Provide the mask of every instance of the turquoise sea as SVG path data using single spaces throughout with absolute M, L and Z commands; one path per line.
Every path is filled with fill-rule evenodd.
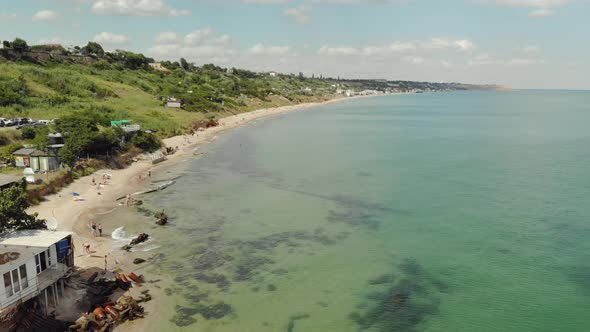
M 156 175 L 161 180 L 180 176 L 175 185 L 150 197 L 125 231 L 134 233 L 147 229 L 159 248 L 150 251 L 151 273 L 160 279 L 162 320 L 153 326 L 153 331 L 484 331 L 590 331 L 590 92 L 562 91 L 509 91 L 408 94 L 346 101 L 266 119 L 223 134 L 199 151 L 204 153 Z M 171 216 L 169 226 L 154 227 L 152 218 L 141 216 L 163 209 Z

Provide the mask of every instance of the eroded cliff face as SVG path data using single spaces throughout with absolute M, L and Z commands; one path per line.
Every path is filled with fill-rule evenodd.
M 36 63 L 53 62 L 66 62 L 83 64 L 88 65 L 93 63 L 97 61 L 97 59 L 93 57 L 84 55 L 72 55 L 62 54 L 58 51 L 47 52 L 43 51 L 30 51 L 20 52 L 10 49 L 0 49 L 0 55 L 8 60 L 12 61 L 25 60 Z

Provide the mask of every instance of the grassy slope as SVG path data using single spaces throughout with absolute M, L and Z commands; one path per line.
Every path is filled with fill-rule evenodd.
M 174 89 L 186 91 L 200 86 L 193 82 L 196 76 L 205 77 L 205 82 L 201 82 L 221 91 L 225 83 L 231 79 L 237 79 L 226 73 L 215 80 L 208 78 L 207 74 L 179 74 L 163 75 L 157 72 L 138 70 L 99 70 L 88 66 L 59 64 L 46 67 L 25 63 L 0 62 L 0 79 L 10 78 L 15 79 L 23 77 L 29 90 L 25 105 L 13 105 L 0 108 L 0 117 L 30 117 L 36 119 L 47 119 L 56 118 L 75 111 L 92 107 L 107 107 L 115 111 L 113 116 L 118 119 L 131 119 L 145 128 L 156 129 L 164 136 L 169 136 L 183 132 L 191 122 L 205 118 L 206 112 L 191 112 L 163 107 L 159 97 L 174 93 Z M 298 95 L 293 102 L 281 96 L 270 96 L 266 102 L 256 98 L 239 98 L 243 102 L 238 106 L 234 103 L 227 103 L 234 106 L 219 108 L 215 113 L 217 117 L 234 114 L 259 108 L 286 105 L 304 101 L 318 100 L 328 98 L 326 94 L 322 93 L 315 96 Z M 263 83 L 281 89 L 288 87 L 300 89 L 304 86 L 301 82 L 289 82 L 285 79 L 273 78 L 256 78 L 257 81 L 271 80 Z M 238 98 L 227 97 L 228 102 L 234 101 Z M 176 83 L 175 79 L 181 79 L 182 84 Z M 177 75 L 193 75 L 178 78 Z

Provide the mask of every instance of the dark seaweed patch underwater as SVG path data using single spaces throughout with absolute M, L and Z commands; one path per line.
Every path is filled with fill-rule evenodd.
M 349 313 L 349 318 L 355 322 L 361 331 L 365 330 L 389 332 L 394 331 L 405 331 L 409 332 L 418 331 L 418 325 L 424 321 L 430 315 L 434 315 L 438 313 L 439 300 L 435 294 L 444 289 L 444 285 L 439 281 L 433 278 L 413 259 L 405 259 L 398 267 L 399 279 L 393 275 L 383 275 L 367 281 L 369 286 L 386 287 L 377 291 L 366 297 L 368 298 L 356 307 L 363 310 Z

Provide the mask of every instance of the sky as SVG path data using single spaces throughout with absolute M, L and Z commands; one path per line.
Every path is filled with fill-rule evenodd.
M 495 84 L 518 88 L 567 89 L 590 89 L 590 44 L 587 39 L 590 28 L 590 0 L 18 0 L 0 0 L 0 40 L 11 40 L 19 36 L 31 44 L 58 43 L 65 46 L 84 45 L 89 41 L 99 42 L 107 50 L 123 49 L 143 53 L 158 60 L 178 60 L 181 56 L 196 64 L 213 63 L 223 67 L 236 67 L 254 70 L 312 74 L 335 77 Z

